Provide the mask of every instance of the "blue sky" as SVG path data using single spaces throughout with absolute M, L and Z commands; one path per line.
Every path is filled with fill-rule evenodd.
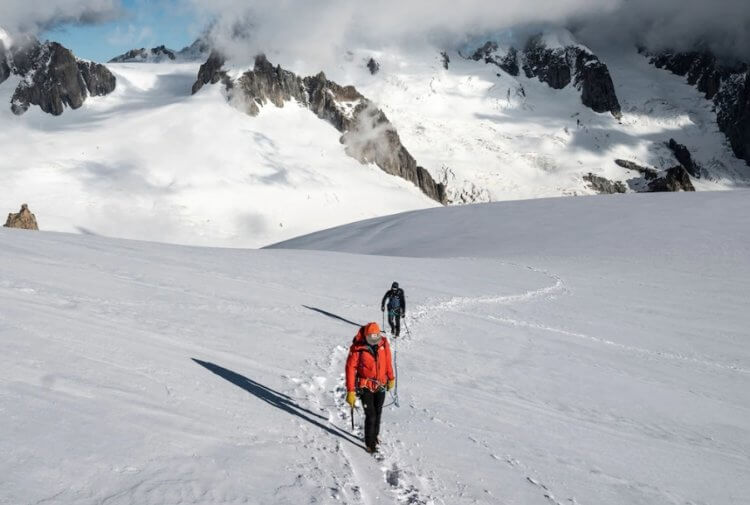
M 43 33 L 40 38 L 57 41 L 69 48 L 80 58 L 104 62 L 133 48 L 150 47 L 163 44 L 170 48 L 178 50 L 193 42 L 203 29 L 207 23 L 196 18 L 194 13 L 186 9 L 183 2 L 175 0 L 122 0 L 124 11 L 122 17 L 116 21 L 97 25 L 65 25 Z

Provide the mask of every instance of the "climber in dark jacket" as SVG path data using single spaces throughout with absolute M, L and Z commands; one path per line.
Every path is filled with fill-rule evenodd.
M 388 309 L 388 322 L 390 326 L 391 332 L 394 337 L 398 337 L 400 333 L 400 319 L 406 316 L 406 306 L 404 290 L 400 288 L 398 282 L 393 282 L 390 290 L 386 292 L 381 302 L 381 311 L 385 311 L 386 305 Z

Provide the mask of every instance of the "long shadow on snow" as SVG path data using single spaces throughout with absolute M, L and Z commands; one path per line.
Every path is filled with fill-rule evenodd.
M 191 358 L 196 363 L 207 369 L 215 374 L 250 393 L 265 402 L 281 410 L 298 417 L 316 426 L 332 435 L 347 441 L 360 448 L 365 449 L 364 445 L 357 443 L 352 435 L 336 427 L 330 427 L 315 419 L 328 420 L 324 417 L 296 404 L 289 396 L 272 389 L 244 376 L 215 364 Z
M 312 307 L 305 305 L 301 305 L 309 310 L 310 310 L 341 321 L 357 327 L 363 326 L 360 324 L 352 321 L 337 315 L 318 308 Z

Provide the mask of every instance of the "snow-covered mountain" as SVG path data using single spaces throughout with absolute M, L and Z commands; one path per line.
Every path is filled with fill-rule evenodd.
M 18 76 L 13 82 L 16 86 L 10 101 L 12 112 L 17 115 L 23 114 L 33 105 L 39 106 L 44 112 L 54 115 L 61 115 L 66 107 L 74 109 L 80 108 L 89 96 L 103 96 L 112 92 L 116 85 L 116 79 L 106 67 L 98 63 L 77 59 L 70 50 L 55 42 L 42 43 L 34 37 L 27 37 L 13 41 L 6 35 L 0 37 L 0 85 L 12 76 Z
M 107 66 L 118 89 L 104 97 L 83 101 L 61 99 L 50 109 L 61 113 L 66 105 L 84 107 L 60 118 L 49 118 L 33 109 L 18 119 L 1 109 L 0 141 L 5 147 L 0 169 L 18 181 L 1 194 L 13 208 L 28 201 L 49 229 L 206 245 L 257 246 L 354 220 L 436 205 L 620 192 L 733 189 L 750 185 L 750 167 L 740 158 L 747 132 L 744 86 L 733 86 L 745 73 L 722 81 L 722 92 L 711 100 L 681 77 L 667 71 L 650 55 L 583 46 L 567 30 L 551 29 L 525 39 L 477 38 L 456 48 L 414 47 L 351 50 L 325 69 L 310 61 L 287 61 L 272 53 L 250 62 L 226 58 L 217 52 L 207 57 L 208 45 L 199 41 L 177 53 L 166 48 L 134 54 L 135 61 L 151 61 L 157 52 L 162 63 L 112 63 Z M 25 86 L 20 75 L 10 76 L 0 87 L 0 103 L 13 101 L 13 88 Z M 177 56 L 183 52 L 201 55 L 200 64 Z M 84 72 L 71 80 L 86 82 Z
M 210 43 L 204 38 L 198 38 L 191 44 L 178 51 L 167 48 L 163 45 L 148 49 L 146 48 L 133 49 L 123 54 L 110 59 L 108 63 L 150 63 L 173 62 L 187 62 L 204 61 L 210 55 Z
M 420 504 L 453 505 L 512 503 L 531 505 L 590 504 L 627 505 L 682 504 L 742 505 L 750 494 L 750 349 L 747 338 L 750 265 L 749 248 L 750 202 L 748 191 L 551 199 L 442 208 L 377 219 L 303 238 L 287 244 L 327 251 L 279 249 L 247 251 L 181 247 L 87 236 L 0 229 L 0 371 L 0 503 L 111 504 Z M 400 407 L 388 406 L 383 412 L 381 459 L 374 459 L 361 448 L 362 409 L 356 410 L 354 433 L 342 389 L 345 354 L 359 323 L 380 319 L 379 298 L 394 279 L 406 289 L 408 332 L 396 342 Z M 306 110 L 291 119 L 317 119 Z M 257 121 L 268 122 L 263 109 Z

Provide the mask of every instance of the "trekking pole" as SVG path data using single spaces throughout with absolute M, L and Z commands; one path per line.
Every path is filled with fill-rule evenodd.
M 393 396 L 394 403 L 396 407 L 400 407 L 398 396 L 398 386 L 400 381 L 398 376 L 397 359 L 397 340 L 399 339 L 394 339 L 394 353 L 393 351 L 394 359 L 394 374 L 395 384 Z
M 354 408 L 355 407 L 351 406 L 351 418 L 352 432 L 354 432 Z
M 406 324 L 406 320 L 405 316 L 402 320 L 408 336 L 411 338 L 411 334 L 407 322 Z

